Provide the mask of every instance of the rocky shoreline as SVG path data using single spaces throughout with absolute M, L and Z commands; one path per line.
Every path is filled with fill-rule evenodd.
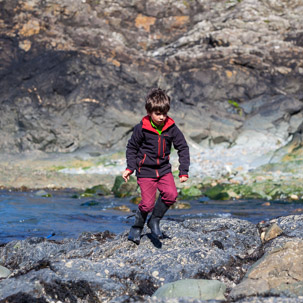
M 217 146 L 213 148 L 196 147 L 190 140 L 191 163 L 188 182 L 181 184 L 178 179 L 178 157 L 174 151 L 171 158 L 172 168 L 179 194 L 179 199 L 190 199 L 205 196 L 212 200 L 250 199 L 294 201 L 303 201 L 303 189 L 301 185 L 303 181 L 302 167 L 303 157 L 301 146 L 301 140 L 298 145 L 294 139 L 291 142 L 279 149 L 273 148 L 261 149 L 257 146 L 236 145 L 232 147 Z M 112 191 L 116 178 L 120 176 L 126 167 L 125 158 L 125 149 L 114 152 L 108 152 L 104 154 L 80 151 L 72 153 L 55 153 L 33 152 L 18 154 L 0 154 L 0 188 L 21 191 L 44 189 L 48 190 L 69 189 L 81 191 L 100 185 L 106 187 L 108 192 Z M 137 188 L 135 187 L 127 192 L 127 196 L 138 196 Z
M 0 0 L 0 91 L 0 189 L 26 190 L 71 188 L 80 192 L 100 184 L 110 191 L 125 167 L 125 146 L 134 126 L 144 116 L 144 96 L 151 87 L 161 86 L 172 96 L 171 115 L 184 133 L 190 145 L 192 160 L 189 183 L 179 184 L 176 176 L 180 199 L 199 197 L 222 200 L 248 198 L 258 198 L 269 204 L 272 199 L 303 202 L 303 152 L 303 99 L 302 95 L 303 63 L 302 5 L 299 0 L 283 1 L 232 0 L 228 1 L 165 1 L 45 0 Z M 113 235 L 107 232 L 81 235 L 78 239 L 55 241 L 39 238 L 11 242 L 0 247 L 0 302 L 57 302 L 85 303 L 100 302 L 205 302 L 205 298 L 165 299 L 152 296 L 162 286 L 182 280 L 194 279 L 199 291 L 203 281 L 216 281 L 220 294 L 207 302 L 218 302 L 223 290 L 227 302 L 294 303 L 303 301 L 302 242 L 303 234 L 302 215 L 276 218 L 256 225 L 243 220 L 231 219 L 164 221 L 162 225 L 169 237 L 160 242 L 153 241 L 147 229 L 138 248 L 126 240 L 128 234 Z M 136 188 L 120 187 L 115 194 L 137 196 Z M 177 174 L 177 158 L 173 156 L 173 174 Z
M 159 242 L 152 238 L 148 229 L 145 229 L 139 247 L 127 240 L 127 232 L 117 235 L 106 232 L 96 234 L 84 233 L 77 239 L 65 239 L 61 241 L 54 241 L 41 238 L 30 238 L 20 241 L 13 241 L 0 247 L 0 271 L 1 275 L 0 286 L 0 302 L 153 302 L 204 302 L 210 291 L 200 294 L 200 298 L 193 293 L 194 298 L 180 298 L 173 299 L 151 296 L 163 285 L 181 280 L 179 287 L 182 291 L 182 284 L 188 279 L 203 281 L 219 281 L 224 287 L 224 299 L 216 299 L 217 294 L 213 294 L 212 302 L 251 302 L 274 303 L 289 302 L 294 303 L 302 301 L 303 289 L 302 255 L 303 243 L 303 215 L 282 217 L 255 225 L 245 220 L 233 219 L 206 219 L 202 220 L 192 219 L 178 222 L 164 220 L 162 226 L 167 237 Z

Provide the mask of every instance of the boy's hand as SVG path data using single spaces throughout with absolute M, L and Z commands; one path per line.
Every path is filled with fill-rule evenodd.
M 188 179 L 188 177 L 186 176 L 181 176 L 179 179 L 181 183 L 186 182 Z
M 126 169 L 123 173 L 122 176 L 126 183 L 129 179 L 129 176 L 133 173 L 131 171 Z

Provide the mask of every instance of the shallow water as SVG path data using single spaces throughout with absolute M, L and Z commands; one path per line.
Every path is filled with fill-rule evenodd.
M 96 199 L 88 198 L 76 199 L 72 197 L 74 193 L 69 191 L 60 191 L 52 192 L 52 197 L 43 197 L 37 196 L 35 192 L 20 192 L 0 191 L 0 216 L 1 220 L 0 243 L 6 243 L 12 240 L 21 239 L 34 236 L 43 237 L 50 237 L 57 240 L 64 238 L 76 238 L 83 232 L 98 232 L 108 230 L 116 234 L 128 230 L 134 219 L 128 217 L 132 213 L 119 211 L 111 208 L 118 206 L 125 205 L 134 211 L 138 207 L 130 202 L 130 198 L 101 197 Z M 303 203 L 288 202 L 278 201 L 270 202 L 270 206 L 261 205 L 266 201 L 254 200 L 220 201 L 208 201 L 203 198 L 200 199 L 188 201 L 191 205 L 191 209 L 178 210 L 170 209 L 165 217 L 167 219 L 204 218 L 229 217 L 245 219 L 255 223 L 280 216 L 302 213 Z M 89 206 L 88 202 L 94 200 L 98 205 Z

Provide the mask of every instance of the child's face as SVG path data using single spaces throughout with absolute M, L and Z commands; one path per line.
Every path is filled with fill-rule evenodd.
M 152 120 L 154 124 L 158 126 L 163 125 L 167 117 L 167 113 L 163 113 L 156 111 L 151 112 L 153 113 L 148 113 Z

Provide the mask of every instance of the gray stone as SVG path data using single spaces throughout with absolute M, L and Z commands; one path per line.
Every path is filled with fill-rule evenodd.
M 11 271 L 5 267 L 4 267 L 0 265 L 0 278 L 4 278 L 8 277 L 11 273 Z
M 153 296 L 160 298 L 196 298 L 206 300 L 225 300 L 224 293 L 227 287 L 221 282 L 213 280 L 206 280 L 188 279 L 186 280 L 181 280 L 174 282 L 166 284 L 161 287 L 155 292 Z

